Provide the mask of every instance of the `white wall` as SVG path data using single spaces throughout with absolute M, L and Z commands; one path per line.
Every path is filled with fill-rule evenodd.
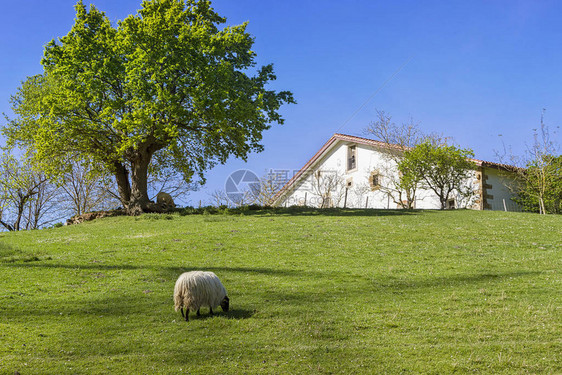
M 386 152 L 369 146 L 358 144 L 351 144 L 341 141 L 337 141 L 316 163 L 311 166 L 311 172 L 305 178 L 301 178 L 297 184 L 285 195 L 288 199 L 281 199 L 280 204 L 289 206 L 294 205 L 305 205 L 313 207 L 320 207 L 323 201 L 320 189 L 315 189 L 313 184 L 319 180 L 313 174 L 320 170 L 323 174 L 330 173 L 337 175 L 340 180 L 340 186 L 331 193 L 333 207 L 344 207 L 344 200 L 347 208 L 375 208 L 379 209 L 394 208 L 400 208 L 394 199 L 398 200 L 398 195 L 389 191 L 392 184 L 390 176 L 397 178 L 398 174 L 395 162 L 387 156 Z M 503 184 L 503 178 L 495 168 L 485 168 L 485 173 L 488 177 L 486 183 L 493 186 L 486 193 L 493 195 L 493 199 L 487 199 L 493 210 L 503 210 L 503 198 L 510 202 L 511 193 Z M 478 200 L 479 184 L 475 170 L 465 183 L 465 188 L 470 188 L 477 194 L 469 200 L 464 199 L 458 194 L 451 196 L 455 199 L 457 208 L 479 208 Z M 431 189 L 417 189 L 416 194 L 415 208 L 424 209 L 440 209 L 440 203 L 436 194 Z M 356 145 L 356 168 L 350 172 L 346 170 L 347 162 L 348 145 Z M 383 188 L 372 191 L 370 181 L 371 172 L 377 170 L 380 174 Z M 352 181 L 351 187 L 347 189 L 347 201 L 345 197 L 345 187 L 348 181 Z
M 488 198 L 486 200 L 489 205 L 491 210 L 504 210 L 504 199 L 505 201 L 505 208 L 509 211 L 521 211 L 520 207 L 510 199 L 513 195 L 505 185 L 509 183 L 506 176 L 499 170 L 492 168 L 484 168 L 484 173 L 487 177 L 486 184 L 492 186 L 492 188 L 487 188 L 486 194 L 494 197 L 492 199 Z
M 281 205 L 305 205 L 319 208 L 323 201 L 319 190 L 314 188 L 313 184 L 318 181 L 313 174 L 320 170 L 324 173 L 336 174 L 341 181 L 341 187 L 331 193 L 333 206 L 343 207 L 345 202 L 347 208 L 375 208 L 382 209 L 399 207 L 389 195 L 387 189 L 372 190 L 369 179 L 373 170 L 380 173 L 382 186 L 391 186 L 390 176 L 398 176 L 395 162 L 387 157 L 385 153 L 372 147 L 353 143 L 356 147 L 356 168 L 350 172 L 346 171 L 348 146 L 345 142 L 338 141 L 326 154 L 311 167 L 312 172 L 305 178 L 301 178 L 288 195 L 287 199 L 281 201 Z M 440 208 L 439 200 L 433 192 L 428 190 L 418 189 L 415 207 L 425 209 L 435 209 Z M 347 200 L 345 200 L 345 184 L 351 180 L 353 185 L 347 190 Z

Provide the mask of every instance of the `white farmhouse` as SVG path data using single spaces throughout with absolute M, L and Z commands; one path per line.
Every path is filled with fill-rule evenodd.
M 376 208 L 380 209 L 399 208 L 400 196 L 393 184 L 399 177 L 396 165 L 396 156 L 400 154 L 399 147 L 370 139 L 335 133 L 324 145 L 280 191 L 275 198 L 274 204 L 280 206 L 292 206 L 297 205 L 317 207 Z M 469 199 L 455 193 L 447 203 L 448 208 L 469 208 L 483 210 L 505 210 L 515 208 L 511 199 L 513 195 L 504 185 L 509 166 L 473 159 L 477 167 L 465 184 L 465 188 L 471 189 L 475 194 Z M 440 209 L 439 199 L 432 190 L 418 189 L 415 197 L 414 208 L 423 209 Z

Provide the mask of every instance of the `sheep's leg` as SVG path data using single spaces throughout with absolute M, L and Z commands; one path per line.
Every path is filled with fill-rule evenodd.
M 210 307 L 210 314 L 211 316 L 214 315 L 213 312 L 212 307 Z
M 182 315 L 182 319 L 184 317 L 184 313 L 183 308 L 182 306 L 180 309 Z
M 200 311 L 200 307 L 197 311 L 197 315 L 198 317 L 201 316 Z
M 189 313 L 189 308 L 186 308 L 185 319 L 186 323 L 187 322 L 190 320 L 188 319 Z

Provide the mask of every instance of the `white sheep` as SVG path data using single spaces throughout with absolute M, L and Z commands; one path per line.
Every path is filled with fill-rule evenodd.
M 163 192 L 159 192 L 156 197 L 157 204 L 161 205 L 164 209 L 173 208 L 177 207 L 176 206 L 170 194 Z
M 176 282 L 174 290 L 174 299 L 175 311 L 181 310 L 182 318 L 184 315 L 183 308 L 186 308 L 185 319 L 187 322 L 190 309 L 197 311 L 197 316 L 200 316 L 200 308 L 203 306 L 209 306 L 211 315 L 213 315 L 213 309 L 220 305 L 223 311 L 228 311 L 229 307 L 229 301 L 226 290 L 217 276 L 213 272 L 199 271 L 192 271 L 181 274 Z

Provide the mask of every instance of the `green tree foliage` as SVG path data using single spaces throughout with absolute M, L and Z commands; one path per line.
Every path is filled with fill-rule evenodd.
M 518 195 L 514 200 L 522 206 L 527 211 L 546 213 L 558 214 L 562 213 L 562 156 L 542 155 L 540 159 L 529 162 L 526 169 L 520 171 L 520 184 L 518 188 Z
M 278 111 L 282 104 L 294 102 L 291 92 L 266 90 L 265 86 L 275 78 L 272 65 L 263 66 L 252 76 L 249 71 L 256 66 L 255 54 L 252 50 L 253 38 L 246 30 L 247 24 L 219 28 L 226 20 L 213 11 L 208 0 L 152 0 L 143 2 L 138 14 L 129 16 L 114 26 L 104 14 L 92 5 L 88 10 L 81 0 L 77 3 L 75 24 L 67 35 L 46 45 L 42 62 L 44 73 L 28 78 L 12 99 L 13 112 L 18 116 L 3 130 L 10 142 L 32 149 L 37 161 L 50 176 L 62 175 L 68 167 L 67 154 L 79 155 L 115 176 L 121 203 L 133 214 L 158 208 L 149 201 L 147 190 L 147 172 L 149 168 L 171 168 L 182 173 L 186 181 L 204 181 L 204 172 L 218 163 L 223 163 L 231 156 L 246 159 L 249 153 L 262 151 L 262 132 L 270 127 L 272 122 L 284 123 Z
M 543 109 L 540 122 L 540 127 L 533 129 L 532 143 L 526 145 L 526 150 L 520 155 L 514 154 L 503 145 L 503 153 L 497 153 L 499 159 L 512 166 L 506 171 L 504 185 L 517 196 L 511 200 L 521 205 L 524 210 L 543 214 L 552 213 L 562 213 L 561 203 L 562 197 L 562 179 L 560 146 L 551 135 L 550 129 L 544 122 L 544 115 L 545 109 Z
M 382 156 L 388 162 L 381 166 L 381 171 L 385 178 L 385 184 L 380 186 L 380 190 L 393 200 L 398 206 L 406 209 L 410 209 L 414 208 L 416 197 L 416 191 L 420 184 L 422 177 L 411 171 L 400 176 L 395 172 L 395 165 L 398 165 L 402 159 L 404 152 L 413 148 L 417 145 L 425 142 L 429 142 L 433 144 L 438 144 L 446 142 L 448 138 L 436 133 L 425 134 L 420 128 L 419 124 L 411 118 L 406 122 L 398 124 L 392 121 L 392 116 L 383 111 L 377 110 L 377 119 L 369 124 L 364 130 L 365 133 L 384 143 L 382 147 L 386 149 Z M 409 169 L 405 162 L 402 168 Z
M 464 198 L 468 198 L 473 192 L 472 187 L 466 185 L 466 181 L 476 167 L 475 163 L 469 159 L 474 156 L 473 151 L 469 149 L 463 149 L 452 146 L 435 144 L 435 142 L 427 141 L 417 145 L 413 148 L 404 152 L 404 158 L 398 163 L 398 168 L 401 174 L 401 181 L 406 186 L 419 183 L 425 188 L 431 189 L 439 198 L 441 205 L 441 209 L 446 209 L 448 200 L 454 193 L 458 194 Z
M 420 129 L 417 123 L 410 118 L 408 122 L 399 125 L 393 122 L 391 116 L 383 111 L 377 110 L 377 119 L 369 124 L 364 130 L 366 134 L 372 136 L 376 139 L 384 142 L 385 152 L 383 155 L 387 162 L 383 168 L 382 172 L 388 182 L 379 188 L 399 206 L 406 209 L 413 209 L 416 196 L 416 190 L 419 185 L 419 180 L 413 178 L 413 174 L 399 178 L 394 170 L 394 165 L 398 165 L 402 159 L 403 153 L 408 150 L 423 142 L 425 136 Z

